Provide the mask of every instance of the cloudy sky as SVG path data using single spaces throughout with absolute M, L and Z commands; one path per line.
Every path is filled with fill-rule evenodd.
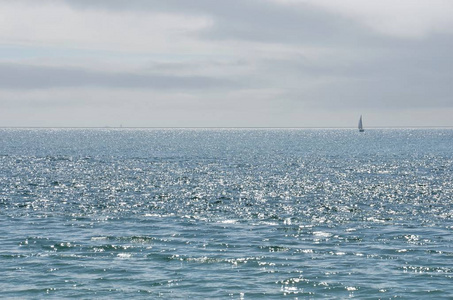
M 453 0 L 441 0 L 189 0 L 0 0 L 0 126 L 43 126 L 206 127 L 356 127 L 359 115 L 364 114 L 364 126 L 453 126 Z

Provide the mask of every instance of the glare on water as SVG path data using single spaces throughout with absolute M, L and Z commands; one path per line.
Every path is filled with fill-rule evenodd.
M 138 298 L 229 298 L 238 299 L 296 297 L 343 298 L 451 298 L 452 261 L 453 129 L 368 130 L 360 135 L 356 130 L 336 129 L 145 129 L 1 129 L 0 134 L 0 228 L 1 296 L 8 298 L 74 297 L 89 298 L 131 297 Z

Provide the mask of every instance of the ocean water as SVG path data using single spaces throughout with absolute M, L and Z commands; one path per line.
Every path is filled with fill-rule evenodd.
M 0 129 L 0 298 L 41 299 L 79 298 L 84 299 L 187 299 L 311 299 L 394 299 L 453 299 L 453 129 L 371 129 L 363 133 L 350 129 Z

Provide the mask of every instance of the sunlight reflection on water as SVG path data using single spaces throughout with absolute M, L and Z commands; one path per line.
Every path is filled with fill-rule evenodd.
M 201 298 L 279 298 L 283 296 L 332 298 L 453 297 L 449 285 L 453 275 L 452 250 L 451 200 L 453 195 L 453 130 L 370 130 L 361 135 L 351 130 L 256 129 L 244 130 L 172 129 L 156 130 L 1 129 L 0 160 L 0 209 L 1 272 L 6 275 L 0 283 L 0 296 L 12 298 L 68 297 Z

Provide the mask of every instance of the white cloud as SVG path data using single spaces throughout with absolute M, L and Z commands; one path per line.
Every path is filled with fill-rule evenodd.
M 352 18 L 366 25 L 379 33 L 397 37 L 416 38 L 420 38 L 432 33 L 453 33 L 453 1 L 449 0 L 381 0 L 377 1 L 357 0 L 271 0 L 278 3 L 282 3 L 288 5 L 303 5 L 308 4 L 322 8 L 326 10 Z
M 172 53 L 179 52 L 190 53 L 208 51 L 207 46 L 199 42 L 195 43 L 189 36 L 197 31 L 209 26 L 211 22 L 209 18 L 175 13 L 151 12 L 141 13 L 136 11 L 132 12 L 92 10 L 75 10 L 61 2 L 43 2 L 39 5 L 33 5 L 26 1 L 1 1 L 0 6 L 0 38 L 3 44 L 39 45 L 67 47 L 86 49 L 116 50 L 138 52 Z

